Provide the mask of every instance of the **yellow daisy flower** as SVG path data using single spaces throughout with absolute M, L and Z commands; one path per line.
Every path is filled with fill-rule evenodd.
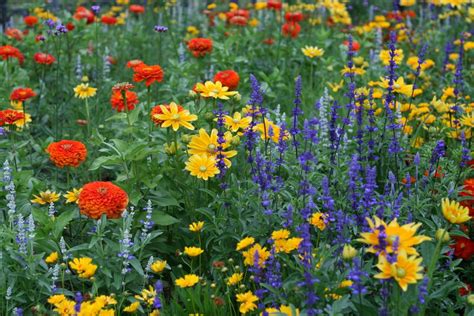
M 186 163 L 185 169 L 189 171 L 192 176 L 196 176 L 197 178 L 202 179 L 206 181 L 211 178 L 220 173 L 220 171 L 216 165 L 216 161 L 214 157 L 209 157 L 204 154 L 199 155 L 195 154 L 197 155 L 192 155 Z
M 206 81 L 204 84 L 200 83 L 197 84 L 195 90 L 199 92 L 202 97 L 206 98 L 210 98 L 226 100 L 229 99 L 229 96 L 233 96 L 237 94 L 239 92 L 233 91 L 228 91 L 228 87 L 221 85 L 223 84 L 219 81 L 215 82 L 215 83 L 211 81 Z
M 59 200 L 60 196 L 59 194 L 53 191 L 47 190 L 48 191 L 43 191 L 38 194 L 40 195 L 34 195 L 35 199 L 31 200 L 32 203 L 35 203 L 43 205 L 48 204 L 48 206 L 51 202 L 55 202 Z
M 161 127 L 166 128 L 171 126 L 174 131 L 178 130 L 180 126 L 184 127 L 191 130 L 194 130 L 194 126 L 188 122 L 197 121 L 197 116 L 191 113 L 187 110 L 182 110 L 180 111 L 176 103 L 172 102 L 169 105 L 169 110 L 165 105 L 160 105 L 161 111 L 162 109 L 162 114 L 157 114 L 153 116 L 157 119 L 163 121 Z
M 96 95 L 97 88 L 90 87 L 88 83 L 81 83 L 74 88 L 75 96 L 76 98 L 85 99 L 92 97 Z

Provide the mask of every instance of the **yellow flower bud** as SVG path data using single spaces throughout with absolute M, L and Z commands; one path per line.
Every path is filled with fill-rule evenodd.
M 471 294 L 467 296 L 467 300 L 468 304 L 473 305 L 474 305 L 474 294 Z
M 448 242 L 450 239 L 449 231 L 448 233 L 445 229 L 441 229 L 441 228 L 436 231 L 435 237 L 437 240 L 441 240 L 442 237 L 442 242 Z
M 353 259 L 356 256 L 358 252 L 355 248 L 348 244 L 345 244 L 343 248 L 343 254 L 342 252 L 343 259 L 349 261 Z

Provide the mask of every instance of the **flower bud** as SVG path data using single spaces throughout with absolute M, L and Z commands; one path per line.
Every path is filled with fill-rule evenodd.
M 358 252 L 355 248 L 348 244 L 345 244 L 343 248 L 343 254 L 342 252 L 343 259 L 349 261 L 353 259 L 356 256 Z
M 449 232 L 448 232 L 444 229 L 441 228 L 436 231 L 435 237 L 437 240 L 441 240 L 442 242 L 447 242 L 451 239 L 450 238 Z M 441 239 L 442 237 L 442 240 Z
M 197 95 L 197 93 L 193 90 L 189 90 L 189 94 L 188 92 L 189 97 L 196 97 Z
M 173 155 L 176 154 L 177 148 L 177 147 L 175 142 L 171 142 L 170 144 L 165 143 L 164 145 L 164 149 L 165 153 L 169 155 Z
M 229 271 L 228 270 L 228 268 L 226 267 L 224 267 L 220 270 L 223 272 Z
M 204 116 L 205 120 L 210 121 L 212 121 L 215 117 L 213 113 L 212 112 L 208 112 L 204 114 Z
M 185 134 L 181 136 L 181 142 L 186 144 L 190 142 L 192 137 L 191 135 Z
M 238 93 L 234 95 L 234 99 L 237 101 L 240 101 L 241 100 L 241 96 L 240 93 Z
M 468 304 L 473 305 L 474 305 L 474 294 L 471 294 L 467 296 L 467 300 Z
M 232 144 L 230 145 L 237 146 L 240 144 L 240 137 L 238 135 L 234 135 L 236 136 L 233 136 L 230 143 Z

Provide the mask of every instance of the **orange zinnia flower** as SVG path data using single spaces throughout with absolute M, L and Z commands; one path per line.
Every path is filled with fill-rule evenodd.
M 232 70 L 224 70 L 226 71 L 221 71 L 217 73 L 214 77 L 214 82 L 220 81 L 221 82 L 223 86 L 227 86 L 230 90 L 236 90 L 239 84 L 240 78 L 237 72 L 236 72 Z
M 16 122 L 20 120 L 24 120 L 25 119 L 24 114 L 23 112 L 14 110 L 12 109 L 5 109 L 7 110 L 0 111 L 0 126 L 7 125 L 12 125 Z
M 123 96 L 123 92 L 120 90 L 115 90 L 112 94 L 110 102 L 111 102 L 112 108 L 116 109 L 119 113 L 125 110 L 125 104 Z M 125 94 L 127 107 L 129 111 L 134 109 L 135 107 L 138 103 L 138 98 L 136 93 L 132 91 L 124 90 L 123 90 Z
M 35 16 L 25 16 L 23 20 L 25 24 L 26 25 L 30 27 L 32 27 L 37 24 L 38 24 L 38 18 Z
M 31 88 L 18 88 L 14 90 L 13 91 L 10 96 L 10 100 L 12 101 L 16 101 L 23 102 L 37 95 L 36 94 Z
M 56 166 L 60 168 L 69 167 L 77 167 L 83 162 L 84 162 L 87 156 L 87 151 L 86 146 L 82 143 L 78 141 L 70 140 L 60 140 L 62 141 L 50 143 L 45 151 L 50 155 L 50 159 Z
M 126 66 L 127 68 L 131 68 L 134 69 L 134 68 L 144 64 L 144 62 L 138 59 L 136 59 L 128 61 Z
M 53 64 L 56 60 L 52 55 L 44 53 L 39 52 L 34 54 L 34 59 L 36 63 L 45 65 L 49 65 Z
M 188 48 L 192 53 L 195 57 L 202 57 L 212 52 L 213 47 L 213 43 L 211 39 L 205 38 L 194 38 L 188 41 Z
M 86 20 L 88 25 L 94 22 L 95 18 L 95 17 L 94 13 L 85 7 L 81 6 L 80 6 L 78 7 L 77 7 L 75 12 L 73 16 L 75 20 Z
M 150 113 L 150 117 L 151 119 L 155 124 L 156 125 L 161 125 L 163 122 L 163 120 L 158 119 L 156 116 L 156 115 L 163 114 L 163 112 L 161 108 L 161 105 L 155 105 L 157 106 L 153 107 Z M 184 110 L 184 109 L 181 105 L 177 105 L 178 109 L 178 112 L 180 112 Z M 167 109 L 170 110 L 170 105 L 166 104 L 162 105 Z
M 0 46 L 0 56 L 1 56 L 3 60 L 7 60 L 9 58 L 17 58 L 20 64 L 22 64 L 24 60 L 24 56 L 23 55 L 18 49 L 14 47 L 9 45 L 4 45 L 6 46 Z
M 78 205 L 81 213 L 93 219 L 99 219 L 104 214 L 110 219 L 120 218 L 123 212 L 126 208 L 128 204 L 128 196 L 126 192 L 119 187 L 109 182 L 102 182 L 98 181 L 85 184 L 79 196 L 79 200 Z
M 136 14 L 141 14 L 145 12 L 145 7 L 144 7 L 140 5 L 132 4 L 131 6 L 130 4 L 129 11 Z
M 24 35 L 19 29 L 13 28 L 7 28 L 5 31 L 5 35 L 10 38 L 13 38 L 19 41 L 22 41 L 24 36 Z
M 147 65 L 143 63 L 143 64 L 133 68 L 134 74 L 133 79 L 136 83 L 137 82 L 145 81 L 147 87 L 151 85 L 154 81 L 160 82 L 163 80 L 164 74 L 164 73 L 162 69 L 159 65 Z

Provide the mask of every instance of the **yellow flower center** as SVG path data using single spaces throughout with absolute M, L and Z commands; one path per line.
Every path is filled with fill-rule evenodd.
M 207 169 L 207 167 L 205 166 L 200 166 L 199 169 L 201 172 L 205 172 Z
M 208 151 L 211 152 L 215 151 L 216 147 L 214 144 L 209 144 L 208 147 Z
M 400 89 L 401 88 L 400 84 L 396 84 L 398 83 L 394 84 L 394 88 L 396 89 Z
M 389 236 L 388 235 L 387 239 L 386 239 L 389 245 L 393 245 L 397 239 L 397 236 L 393 235 Z
M 233 119 L 233 123 L 237 124 L 238 123 L 241 121 L 238 119 Z
M 402 267 L 397 267 L 396 274 L 398 278 L 402 278 L 406 276 L 406 273 L 405 269 L 401 268 Z
M 178 114 L 174 114 L 172 117 L 173 120 L 179 120 L 180 119 L 180 115 Z

